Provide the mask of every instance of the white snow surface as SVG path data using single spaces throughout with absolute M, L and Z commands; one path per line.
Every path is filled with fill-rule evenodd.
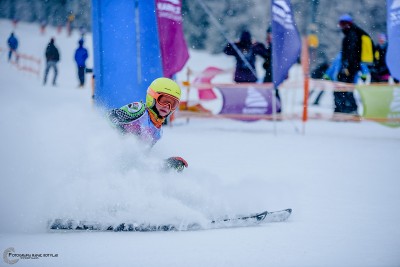
M 20 23 L 14 31 L 20 42 L 20 51 L 43 59 L 45 46 L 53 35 L 61 53 L 58 87 L 42 86 L 42 72 L 41 77 L 19 71 L 7 62 L 5 50 L 0 51 L 0 180 L 0 253 L 11 247 L 18 253 L 58 254 L 58 258 L 20 259 L 14 266 L 268 266 L 400 266 L 400 131 L 370 122 L 353 123 L 347 122 L 308 121 L 305 136 L 296 132 L 294 125 L 301 126 L 300 122 L 277 121 L 275 136 L 272 122 L 261 121 L 249 123 L 230 120 L 192 119 L 187 125 L 182 119 L 173 127 L 165 127 L 163 138 L 150 152 L 132 137 L 122 136 L 112 129 L 100 110 L 92 104 L 90 82 L 82 89 L 77 88 L 78 82 L 73 56 L 79 36 L 76 32 L 69 38 L 63 31 L 60 36 L 50 27 L 44 36 L 39 34 L 39 26 Z M 70 232 L 49 233 L 46 229 L 48 218 L 70 218 L 109 222 L 132 221 L 159 223 L 203 222 L 225 215 L 235 215 L 292 208 L 294 212 L 287 222 L 266 224 L 253 227 L 183 232 L 120 233 Z M 226 69 L 234 67 L 232 59 L 222 55 L 213 55 L 191 51 L 192 57 L 188 64 L 194 69 L 200 70 L 206 66 L 218 66 Z M 190 167 L 180 174 L 158 172 L 156 167 L 168 156 L 181 156 L 188 161 Z M 6 49 L 6 40 L 12 30 L 10 21 L 0 20 L 0 47 Z M 88 66 L 92 66 L 93 53 L 90 34 L 85 40 L 90 54 Z M 1 259 L 0 266 L 9 266 Z

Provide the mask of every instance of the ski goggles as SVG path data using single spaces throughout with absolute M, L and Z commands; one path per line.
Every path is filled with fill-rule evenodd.
M 175 97 L 165 93 L 160 93 L 156 92 L 150 88 L 149 87 L 147 93 L 156 100 L 156 102 L 160 105 L 164 107 L 169 106 L 169 107 L 171 110 L 175 110 L 179 105 L 180 101 L 179 99 Z

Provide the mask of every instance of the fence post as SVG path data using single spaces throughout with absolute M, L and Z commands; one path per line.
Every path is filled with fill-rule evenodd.
M 304 91 L 303 110 L 303 114 L 302 118 L 303 124 L 303 129 L 302 133 L 305 134 L 305 125 L 307 121 L 308 117 L 308 105 L 309 85 L 309 61 L 308 44 L 307 40 L 304 36 L 302 39 L 303 44 L 302 45 L 301 64 L 302 62 L 304 81 Z

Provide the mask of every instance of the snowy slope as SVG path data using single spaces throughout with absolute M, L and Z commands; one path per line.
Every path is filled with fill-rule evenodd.
M 85 89 L 77 89 L 77 80 L 72 55 L 79 35 L 69 38 L 51 31 L 44 36 L 38 35 L 38 26 L 20 24 L 15 31 L 21 42 L 21 52 L 42 57 L 44 47 L 53 33 L 62 54 L 58 87 L 41 86 L 42 78 L 19 72 L 7 63 L 5 55 L 0 54 L 0 163 L 0 253 L 11 247 L 18 253 L 54 253 L 59 257 L 19 260 L 14 266 L 400 266 L 400 235 L 399 224 L 400 186 L 398 157 L 400 149 L 400 131 L 369 122 L 349 123 L 314 121 L 307 123 L 306 135 L 298 135 L 293 124 L 300 126 L 298 122 L 278 122 L 275 137 L 272 123 L 263 121 L 248 123 L 226 120 L 194 120 L 164 130 L 164 138 L 149 152 L 132 138 L 119 136 L 102 117 L 102 113 L 91 103 L 89 83 Z M 156 223 L 190 221 L 203 222 L 213 217 L 293 207 L 294 212 L 288 222 L 269 224 L 257 227 L 191 232 L 145 233 L 47 233 L 45 224 L 50 217 L 74 217 L 80 219 L 119 221 L 127 219 Z M 182 175 L 162 174 L 153 169 L 165 158 L 173 155 L 183 156 L 189 163 L 189 167 Z M 231 69 L 233 63 L 222 55 L 214 56 L 193 52 L 191 68 L 212 65 Z M 10 32 L 10 22 L 0 20 L 0 40 L 6 40 Z M 1 259 L 0 266 L 9 266 Z M 87 36 L 88 48 L 91 38 Z

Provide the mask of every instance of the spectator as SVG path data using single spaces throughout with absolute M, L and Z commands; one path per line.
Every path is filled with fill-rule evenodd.
M 264 79 L 264 83 L 269 83 L 273 82 L 272 77 L 272 28 L 270 27 L 268 27 L 267 31 L 267 35 L 266 39 L 267 45 L 266 50 L 265 61 L 263 65 L 263 67 L 265 70 L 266 71 Z
M 378 36 L 378 43 L 375 47 L 374 60 L 374 65 L 371 69 L 371 82 L 389 82 L 390 72 L 386 64 L 386 56 L 388 43 L 387 42 L 387 38 L 385 34 L 383 33 L 379 33 Z
M 367 33 L 356 25 L 350 15 L 346 14 L 339 17 L 339 26 L 344 34 L 344 37 L 342 43 L 342 49 L 341 66 L 337 77 L 338 81 L 348 83 L 354 83 L 357 73 L 361 70 L 362 44 L 362 40 L 364 36 L 369 37 Z M 357 105 L 354 97 L 353 92 L 334 92 L 335 109 L 335 113 L 340 113 L 357 114 Z
M 43 19 L 42 21 L 41 19 L 40 26 L 40 31 L 43 36 L 45 34 L 47 25 L 47 21 Z
M 267 30 L 266 43 L 267 43 L 266 52 L 266 53 L 261 55 L 266 60 L 263 64 L 263 68 L 265 69 L 265 75 L 263 81 L 265 83 L 272 83 L 273 81 L 273 75 L 272 54 L 272 29 L 270 25 Z M 275 87 L 275 96 L 276 96 L 278 100 L 280 100 L 280 96 L 279 91 L 277 87 Z M 281 108 L 280 108 L 276 111 L 279 113 L 281 112 Z
M 80 82 L 79 87 L 82 88 L 84 87 L 85 79 L 86 61 L 88 57 L 88 53 L 87 49 L 83 47 L 83 43 L 84 43 L 83 39 L 80 39 L 79 42 L 79 47 L 76 49 L 75 54 L 75 58 L 74 56 L 77 65 L 78 71 L 78 77 Z
M 54 42 L 55 42 L 54 38 L 52 38 L 47 46 L 45 54 L 46 58 L 46 67 L 45 71 L 44 82 L 43 84 L 46 85 L 48 74 L 51 67 L 54 71 L 53 86 L 57 85 L 56 84 L 56 79 L 58 74 L 57 63 L 59 62 L 60 58 L 59 52 L 57 48 L 55 47 Z
M 224 50 L 224 53 L 235 57 L 237 61 L 236 65 L 235 76 L 234 80 L 239 83 L 252 82 L 257 82 L 257 77 L 255 67 L 256 55 L 259 55 L 265 58 L 267 57 L 267 50 L 263 44 L 258 42 L 252 42 L 251 33 L 248 31 L 243 31 L 240 38 L 240 41 L 233 44 L 228 43 Z
M 8 61 L 11 61 L 12 55 L 13 54 L 15 54 L 16 62 L 18 62 L 18 58 L 19 58 L 17 53 L 18 43 L 19 45 L 18 40 L 15 36 L 13 32 L 12 32 L 9 37 L 7 43 L 9 48 Z

